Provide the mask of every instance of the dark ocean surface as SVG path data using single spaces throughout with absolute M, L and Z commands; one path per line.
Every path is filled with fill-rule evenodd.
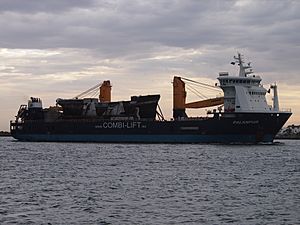
M 101 225 L 112 224 L 120 225 L 127 224 L 238 224 L 300 224 L 300 141 L 283 140 L 273 145 L 216 145 L 124 144 L 53 143 L 24 143 L 15 141 L 10 137 L 0 137 L 0 165 L 1 169 L 0 198 L 0 224 L 97 224 Z

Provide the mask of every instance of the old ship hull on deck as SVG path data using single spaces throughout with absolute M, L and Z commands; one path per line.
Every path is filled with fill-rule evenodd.
M 153 121 L 133 120 L 129 121 L 119 120 L 107 120 L 93 119 L 79 120 L 65 119 L 47 123 L 42 120 L 29 120 L 22 123 L 11 122 L 11 133 L 14 138 L 23 141 L 44 141 L 67 142 L 96 142 L 119 143 L 246 143 L 273 142 L 275 136 L 280 129 L 292 114 L 288 112 L 280 113 L 228 113 L 216 114 L 211 118 L 191 118 L 182 120 L 164 121 Z

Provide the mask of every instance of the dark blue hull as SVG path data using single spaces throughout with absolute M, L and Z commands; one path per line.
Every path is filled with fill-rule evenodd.
M 211 118 L 201 118 L 184 120 L 166 121 L 122 121 L 100 120 L 59 120 L 52 122 L 46 122 L 42 120 L 33 121 L 26 121 L 22 123 L 11 122 L 11 133 L 13 137 L 21 141 L 42 141 L 65 142 L 88 142 L 131 143 L 247 143 L 272 142 L 277 133 L 288 119 L 292 113 L 280 113 L 276 114 L 266 113 L 226 113 L 222 114 L 216 114 Z
M 29 134 L 18 134 L 13 137 L 21 141 L 30 141 L 61 142 L 90 142 L 113 143 L 229 143 L 257 143 L 257 135 L 63 135 Z M 274 136 L 270 134 L 267 134 L 260 138 L 260 142 L 269 143 L 273 142 Z

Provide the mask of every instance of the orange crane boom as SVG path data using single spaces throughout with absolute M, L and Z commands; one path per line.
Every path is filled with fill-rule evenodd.
M 200 101 L 194 102 L 189 103 L 185 104 L 185 108 L 202 108 L 215 106 L 224 104 L 224 97 L 216 97 L 218 98 L 213 98 Z
M 186 97 L 187 95 L 185 89 L 185 82 L 179 77 L 175 76 L 173 80 L 173 109 L 176 110 L 183 110 L 186 108 L 202 108 L 215 106 L 224 104 L 224 97 L 219 97 L 198 101 L 196 102 L 186 103 Z

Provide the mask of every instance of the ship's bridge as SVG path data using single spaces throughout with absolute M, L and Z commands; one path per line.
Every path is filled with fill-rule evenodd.
M 245 65 L 240 54 L 238 56 L 233 58 L 237 61 L 230 63 L 234 65 L 237 63 L 240 69 L 238 76 L 230 76 L 228 72 L 220 72 L 218 79 L 220 83 L 220 87 L 224 93 L 224 111 L 227 112 L 274 112 L 279 111 L 279 107 L 277 94 L 277 90 L 274 89 L 274 98 L 273 107 L 268 105 L 266 98 L 267 91 L 261 83 L 261 77 L 253 74 L 253 72 L 249 63 Z
M 235 85 L 246 86 L 259 86 L 262 79 L 261 80 L 260 76 L 253 75 L 248 77 L 244 77 L 228 76 L 230 75 L 226 72 L 220 72 L 219 75 L 218 79 L 220 83 L 220 86 L 231 86 Z

